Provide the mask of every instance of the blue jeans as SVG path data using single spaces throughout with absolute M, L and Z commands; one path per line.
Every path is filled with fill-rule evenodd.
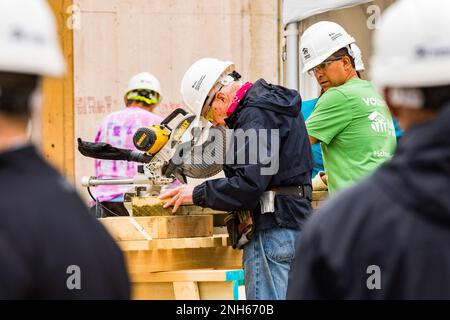
M 298 239 L 300 236 L 300 231 L 291 229 L 277 227 L 272 229 L 264 230 L 257 232 L 249 243 L 245 245 L 243 255 L 243 263 L 245 274 L 245 283 L 246 295 L 248 300 L 282 300 L 286 299 L 286 295 L 289 271 L 293 260 Z

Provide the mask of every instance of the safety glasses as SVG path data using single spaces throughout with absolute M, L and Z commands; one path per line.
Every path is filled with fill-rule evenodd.
M 214 118 L 213 109 L 212 110 L 212 105 L 216 97 L 217 93 L 218 93 L 221 91 L 224 86 L 225 85 L 221 85 L 221 87 L 214 93 L 210 102 L 205 112 L 202 113 L 204 118 L 207 120 L 211 122 L 213 122 Z
M 338 56 L 333 58 L 332 58 L 324 60 L 324 61 L 315 67 L 309 70 L 308 73 L 312 76 L 314 76 L 314 74 L 320 71 L 321 72 L 325 71 L 329 64 L 336 61 L 340 60 L 345 56 Z

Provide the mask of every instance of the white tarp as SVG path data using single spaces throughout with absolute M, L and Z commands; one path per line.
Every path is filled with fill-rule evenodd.
M 283 7 L 283 24 L 285 25 L 292 22 L 299 21 L 303 20 L 314 15 L 333 10 L 337 9 L 350 7 L 364 3 L 370 2 L 373 0 L 284 0 Z

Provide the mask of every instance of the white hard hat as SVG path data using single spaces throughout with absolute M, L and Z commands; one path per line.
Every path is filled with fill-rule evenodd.
M 336 23 L 328 21 L 321 21 L 314 24 L 307 29 L 303 34 L 301 38 L 301 53 L 303 65 L 302 72 L 307 72 L 321 63 L 334 53 L 340 49 L 346 47 L 355 42 L 355 39 L 347 33 L 343 27 Z
M 441 0 L 430 0 L 426 1 L 414 0 L 394 2 L 384 13 L 381 20 L 380 28 L 375 31 L 374 40 L 374 55 L 371 61 L 372 71 L 372 80 L 378 87 L 399 87 L 408 88 L 437 86 L 450 84 L 450 38 L 449 34 L 450 26 L 450 2 Z
M 195 62 L 185 73 L 181 83 L 181 93 L 187 108 L 192 114 L 196 115 L 196 119 L 200 121 L 201 112 L 211 90 L 222 77 L 234 71 L 235 67 L 234 63 L 229 61 L 225 61 L 213 58 L 204 58 Z
M 60 76 L 64 74 L 65 65 L 61 50 L 58 41 L 54 17 L 46 1 L 42 0 L 0 0 L 0 71 L 29 74 L 56 76 Z
M 354 55 L 355 69 L 357 71 L 363 71 L 365 70 L 365 66 L 362 57 L 362 53 L 360 49 L 356 44 L 357 43 L 354 43 L 350 45 L 350 47 Z
M 138 74 L 137 74 L 130 79 L 128 85 L 126 92 L 126 94 L 132 91 L 142 89 L 140 90 L 145 90 L 157 92 L 160 96 L 160 101 L 162 98 L 161 87 L 159 82 L 156 77 L 151 74 L 147 72 L 143 72 Z

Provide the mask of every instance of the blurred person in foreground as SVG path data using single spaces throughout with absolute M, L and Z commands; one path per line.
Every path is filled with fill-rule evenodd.
M 42 77 L 47 76 L 61 77 L 64 72 L 64 61 L 59 47 L 52 13 L 44 0 L 1 0 L 0 6 L 0 135 L 0 299 L 128 299 L 130 294 L 129 280 L 121 251 L 101 224 L 92 217 L 70 184 L 47 163 L 29 142 L 27 130 L 32 107 L 39 107 Z

